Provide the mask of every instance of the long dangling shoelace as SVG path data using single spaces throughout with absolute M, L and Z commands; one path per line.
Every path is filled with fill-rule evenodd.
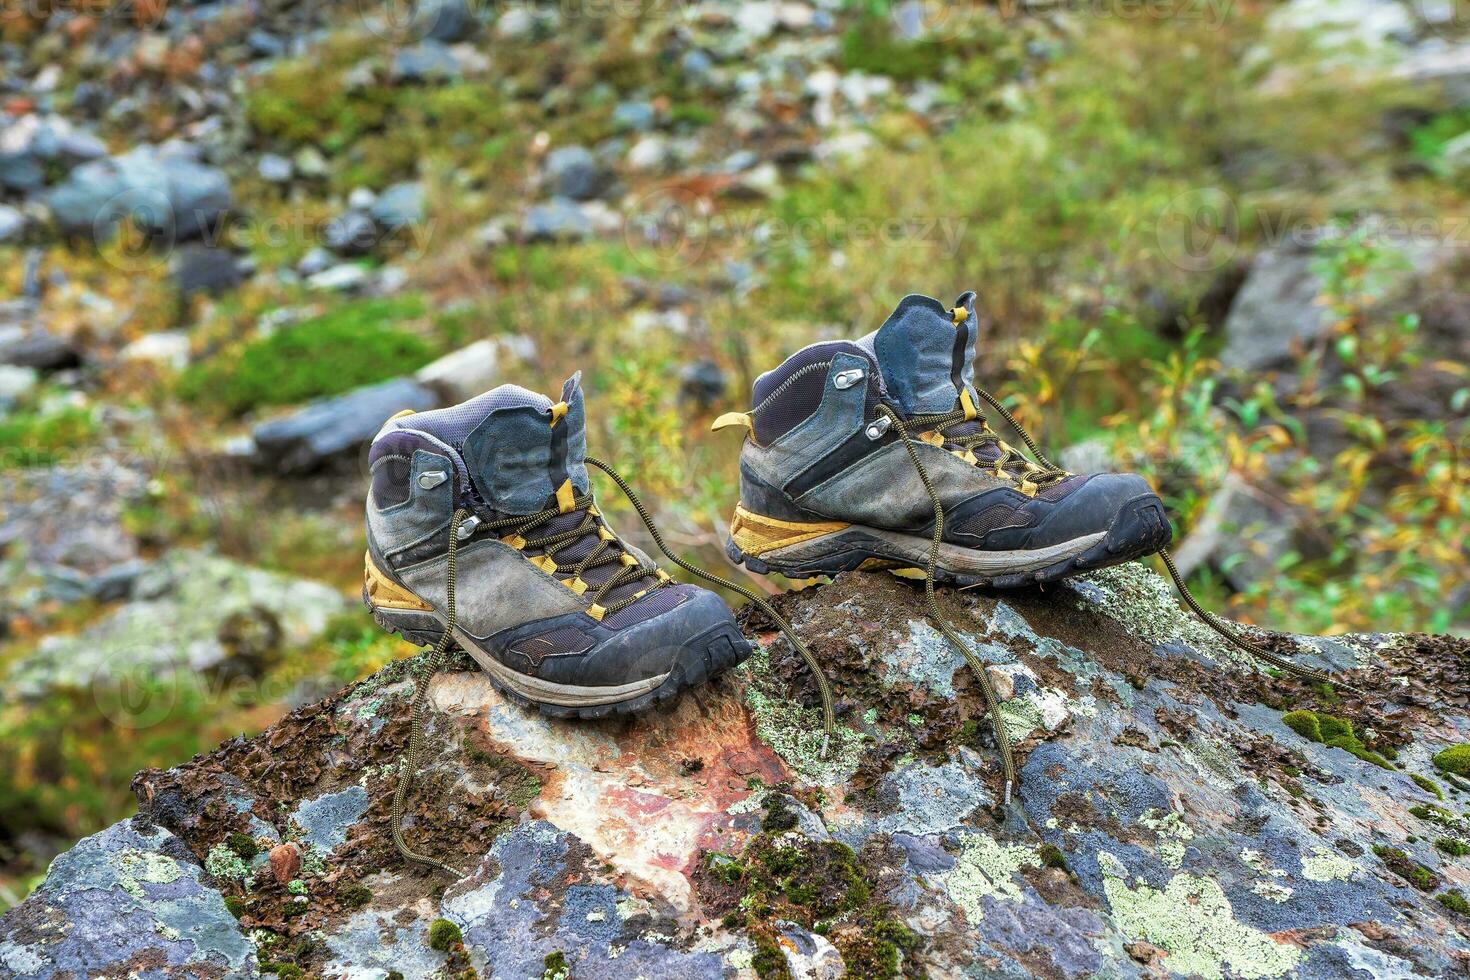
M 471 514 L 460 508 L 451 520 L 446 567 L 445 630 L 415 675 L 409 744 L 401 758 L 390 820 L 394 843 L 403 858 L 461 878 L 463 873 L 449 865 L 413 851 L 404 840 L 401 825 L 407 797 L 421 768 L 428 709 L 428 684 L 441 669 L 454 642 L 453 633 L 457 625 L 457 557 L 460 527 Z M 521 549 L 540 549 L 540 567 L 551 574 L 569 570 L 577 580 L 590 569 L 621 561 L 626 552 L 612 546 L 617 539 L 609 531 L 588 554 L 574 565 L 562 566 L 555 561 L 556 552 L 588 534 L 599 532 L 592 493 L 576 496 L 569 511 L 550 507 L 533 515 L 508 518 L 478 525 L 488 530 L 508 530 Z M 815 657 L 786 620 L 760 595 L 723 577 L 701 570 L 670 551 L 648 510 L 627 481 L 611 465 L 590 456 L 585 461 L 609 475 L 631 503 L 662 553 L 675 564 L 705 581 L 737 593 L 754 603 L 773 621 L 804 660 L 816 684 L 822 704 L 824 737 L 820 757 L 826 758 L 835 725 L 831 686 Z M 637 563 L 623 568 L 590 593 L 595 607 L 615 588 L 647 576 L 658 578 L 650 588 L 602 606 L 604 617 L 637 601 L 650 592 L 673 582 L 663 571 Z M 583 512 L 584 519 L 577 528 L 535 539 L 523 536 L 566 512 Z

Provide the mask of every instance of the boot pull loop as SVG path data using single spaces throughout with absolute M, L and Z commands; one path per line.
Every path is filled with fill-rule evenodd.
M 750 414 L 738 412 L 728 412 L 718 417 L 711 426 L 711 431 L 719 431 L 726 428 L 737 426 L 742 426 L 748 431 L 753 431 L 753 422 Z
M 951 311 L 953 323 L 956 327 L 962 324 L 968 319 L 969 312 L 964 306 L 956 306 Z

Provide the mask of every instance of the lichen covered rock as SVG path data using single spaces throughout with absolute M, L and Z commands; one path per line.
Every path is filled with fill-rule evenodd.
M 398 756 L 407 740 L 411 660 L 180 767 L 138 775 L 139 818 L 88 840 L 57 861 L 45 886 L 0 923 L 0 963 L 21 977 L 81 975 L 136 957 L 138 973 L 192 961 L 203 975 L 413 976 L 876 977 L 1224 977 L 1457 976 L 1470 969 L 1470 922 L 1457 898 L 1470 883 L 1469 782 L 1430 759 L 1470 736 L 1462 676 L 1467 642 L 1436 637 L 1261 637 L 1281 652 L 1344 674 L 1367 696 L 1270 677 L 1242 661 L 1186 616 L 1141 566 L 1126 566 L 1042 593 L 940 592 L 942 607 L 992 667 L 1017 750 L 1022 784 L 1008 807 L 975 679 L 925 620 L 922 591 L 887 576 L 856 574 L 778 600 L 825 666 L 837 692 L 839 731 L 823 755 L 817 692 L 799 659 L 754 611 L 742 619 L 762 647 L 750 663 L 655 716 L 593 723 L 555 722 L 506 702 L 467 660 L 432 681 L 431 761 L 410 798 L 404 832 L 416 848 L 463 871 L 459 881 L 400 861 L 387 831 Z

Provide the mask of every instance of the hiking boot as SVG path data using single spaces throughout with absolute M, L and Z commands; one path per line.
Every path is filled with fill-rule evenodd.
M 1025 457 L 991 429 L 978 407 L 980 399 L 1000 407 L 972 383 L 978 327 L 974 293 L 965 293 L 951 310 L 929 296 L 907 295 L 878 330 L 856 341 L 842 340 L 809 345 L 755 381 L 751 414 L 722 416 L 716 427 L 738 422 L 751 428 L 740 457 L 740 494 L 727 547 L 731 558 L 758 573 L 777 573 L 799 579 L 857 569 L 887 569 L 903 577 L 924 578 L 936 527 L 936 499 L 943 517 L 934 577 L 942 583 L 1011 587 L 1047 582 L 1151 554 L 1167 544 L 1172 534 L 1161 501 L 1142 477 L 1131 474 L 1075 475 Z
M 559 403 L 514 385 L 504 385 L 463 404 L 442 410 L 400 414 L 386 424 L 371 443 L 364 600 L 381 626 L 423 646 L 439 644 L 447 635 L 481 665 L 498 688 L 514 700 L 558 717 L 592 718 L 639 711 L 666 702 L 747 657 L 751 649 L 719 595 L 673 581 L 643 553 L 621 541 L 610 529 L 592 499 L 586 463 L 584 400 L 578 374 L 564 385 Z

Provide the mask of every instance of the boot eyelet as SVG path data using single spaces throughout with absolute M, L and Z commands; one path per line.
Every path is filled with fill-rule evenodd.
M 441 485 L 447 481 L 448 477 L 447 473 L 442 470 L 430 470 L 421 474 L 418 480 L 418 485 L 425 490 L 431 490 Z
M 840 390 L 844 390 L 852 387 L 865 378 L 865 372 L 860 369 L 852 369 L 839 372 L 834 376 L 834 387 Z
M 470 516 L 460 523 L 457 534 L 458 540 L 463 541 L 469 538 L 477 528 L 480 522 L 478 518 L 474 516 Z
M 889 429 L 891 425 L 891 419 L 886 415 L 875 420 L 866 427 L 866 436 L 871 440 L 876 440 L 882 437 Z

